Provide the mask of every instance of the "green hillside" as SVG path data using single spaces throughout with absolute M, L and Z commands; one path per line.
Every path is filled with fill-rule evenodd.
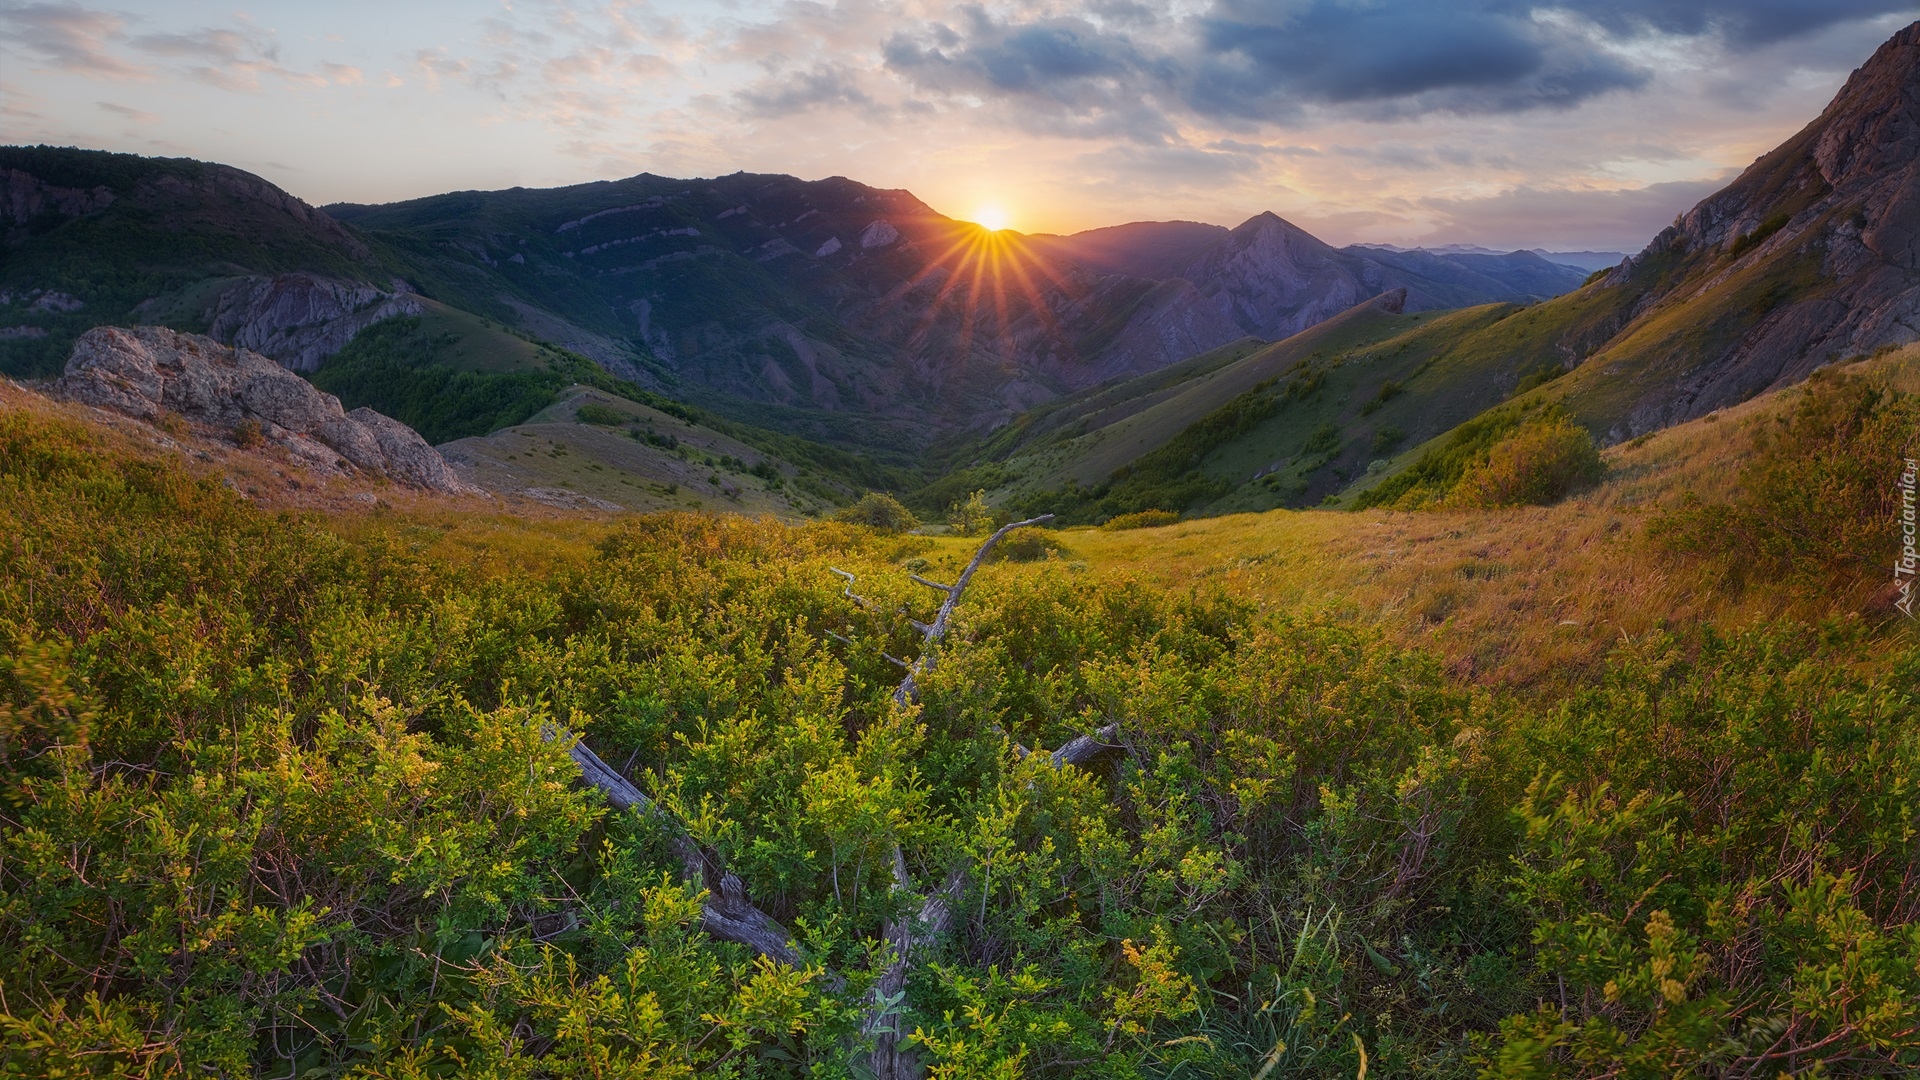
M 1492 305 L 1455 312 L 1396 313 L 1389 298 L 1369 302 L 1280 343 L 1232 345 L 1175 367 L 1058 403 L 970 448 L 972 465 L 921 493 L 922 502 L 936 503 L 973 482 L 1013 509 L 1061 506 L 1076 519 L 1093 520 L 1150 509 L 1197 513 L 1222 513 L 1316 504 L 1392 458 L 1561 373 L 1542 341 L 1541 326 L 1607 317 L 1592 298 L 1559 308 Z
M 991 563 L 972 580 L 945 641 L 920 639 L 934 596 L 909 573 L 951 581 L 979 543 L 716 515 L 520 518 L 481 503 L 424 500 L 325 516 L 263 510 L 198 460 L 18 388 L 0 385 L 0 826 L 0 1067 L 13 1076 L 715 1076 L 774 1080 L 873 1075 L 895 1030 L 910 1066 L 949 1078 L 1311 1077 L 1896 1076 L 1920 1067 L 1920 946 L 1911 905 L 1920 749 L 1911 721 L 1916 638 L 1878 592 L 1893 557 L 1882 483 L 1862 483 L 1915 402 L 1837 377 L 1753 415 L 1692 424 L 1617 457 L 1616 486 L 1575 507 L 1438 515 L 1271 512 L 1135 533 L 1065 533 L 1077 557 Z M 1688 542 L 1725 524 L 1748 530 L 1800 572 L 1742 579 L 1721 548 Z M 1505 654 L 1537 683 L 1473 685 L 1474 657 Z M 899 658 L 938 653 L 913 705 L 898 705 Z M 1821 529 L 1805 535 L 1768 508 L 1818 498 Z M 1630 496 L 1664 462 L 1658 513 Z M 1532 653 L 1576 641 L 1578 663 L 1551 665 Z M 581 760 L 600 761 L 613 779 L 584 783 Z

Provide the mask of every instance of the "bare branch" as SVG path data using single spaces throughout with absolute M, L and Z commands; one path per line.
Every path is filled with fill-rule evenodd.
M 876 1040 L 865 1065 L 879 1080 L 902 1080 L 920 1075 L 917 1065 L 901 1044 L 901 1034 L 890 1018 L 899 1006 L 915 952 L 951 929 L 953 908 L 965 886 L 965 866 L 953 868 L 939 888 L 926 896 L 914 912 L 886 924 L 885 938 L 893 948 L 891 959 L 874 987 L 861 1030 Z M 1123 746 L 1107 741 L 1118 737 L 1118 724 L 1106 726 L 1070 741 L 1048 757 L 1052 768 L 1058 770 L 1069 764 L 1081 766 Z M 892 871 L 895 889 L 906 891 L 911 889 L 903 853 L 897 844 L 892 853 Z M 1015 751 L 1024 759 L 1029 753 L 1015 743 Z
M 915 573 L 910 573 L 909 577 L 913 581 L 924 586 L 949 594 L 953 591 L 954 586 L 942 584 L 928 579 Z
M 997 544 L 1011 531 L 1052 520 L 1052 513 L 1004 525 L 983 542 L 965 569 L 951 587 L 944 587 L 948 594 L 933 622 L 923 633 L 924 644 L 920 658 L 897 689 L 894 696 L 895 701 L 903 705 L 910 703 L 917 695 L 916 679 L 932 670 L 935 660 L 935 648 L 948 629 L 953 612 L 973 576 Z M 943 587 L 916 577 L 923 584 L 938 588 Z
M 670 850 L 682 866 L 685 877 L 709 890 L 702 907 L 702 928 L 713 937 L 746 945 L 778 962 L 791 967 L 804 967 L 805 959 L 794 946 L 791 932 L 749 902 L 738 876 L 724 870 L 705 853 L 680 822 L 602 760 L 582 742 L 575 739 L 569 754 L 580 768 L 584 780 L 604 793 L 609 803 L 618 809 L 639 811 L 660 821 L 666 828 Z M 542 733 L 548 739 L 572 737 L 563 729 L 548 726 Z
M 845 584 L 843 588 L 843 595 L 861 608 L 871 610 L 872 606 L 866 598 L 853 592 L 852 588 L 858 579 L 853 573 L 834 567 L 829 567 L 830 572 L 845 579 Z

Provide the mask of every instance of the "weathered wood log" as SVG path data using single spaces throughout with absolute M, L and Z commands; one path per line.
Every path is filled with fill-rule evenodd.
M 602 791 L 610 804 L 621 810 L 634 809 L 655 818 L 665 826 L 670 850 L 681 864 L 686 879 L 701 884 L 709 893 L 702 905 L 702 928 L 712 937 L 749 946 L 765 956 L 787 966 L 804 967 L 805 959 L 793 944 L 793 936 L 785 927 L 749 902 L 740 879 L 717 864 L 686 831 L 681 823 L 598 757 L 584 742 L 576 740 L 570 752 L 586 782 Z M 551 730 L 548 738 L 566 737 L 566 732 Z
M 1052 767 L 1057 770 L 1069 764 L 1079 767 L 1084 767 L 1105 754 L 1126 749 L 1123 745 L 1114 742 L 1119 730 L 1117 723 L 1102 727 L 1091 734 L 1077 737 L 1054 751 L 1050 756 Z
M 917 679 L 932 671 L 936 658 L 936 646 L 947 631 L 954 610 L 973 576 L 999 542 L 1013 530 L 1050 521 L 1054 515 L 1046 514 L 1029 519 L 1007 524 L 992 534 L 978 549 L 966 568 L 951 586 L 944 586 L 912 574 L 916 582 L 946 592 L 946 598 L 931 624 L 925 626 L 921 655 L 909 670 L 894 694 L 895 701 L 903 705 L 911 703 L 917 696 Z
M 866 1061 L 867 1069 L 879 1080 L 902 1080 L 919 1075 L 918 1062 L 901 1046 L 907 1034 L 898 1028 L 898 1012 L 914 952 L 950 930 L 953 906 L 964 886 L 965 876 L 957 867 L 939 888 L 926 897 L 915 910 L 886 924 L 885 938 L 892 947 L 892 955 L 872 991 L 872 1000 L 862 1022 L 862 1033 L 874 1040 Z M 911 890 L 903 854 L 896 848 L 893 854 L 893 877 L 897 889 Z

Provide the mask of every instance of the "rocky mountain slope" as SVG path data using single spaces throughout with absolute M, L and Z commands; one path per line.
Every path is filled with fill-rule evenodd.
M 1573 286 L 1570 270 L 1475 268 L 1457 259 L 1337 252 L 1267 214 L 1234 231 L 1190 223 L 1143 223 L 1063 239 L 995 233 L 941 215 L 911 195 L 836 178 L 815 182 L 749 173 L 696 181 L 649 176 L 556 189 L 456 193 L 387 206 L 311 207 L 257 177 L 215 165 L 43 148 L 0 149 L 7 193 L 0 261 L 0 373 L 53 375 L 75 337 L 92 325 L 145 321 L 207 334 L 315 372 L 371 325 L 463 311 L 502 335 L 523 335 L 585 356 L 614 376 L 748 423 L 884 453 L 923 443 L 942 431 L 989 429 L 1023 409 L 1105 382 L 1149 372 L 1247 336 L 1276 338 L 1383 291 L 1403 286 L 1414 309 L 1499 298 L 1522 300 Z M 469 364 L 471 327 L 459 328 L 460 347 L 435 350 L 437 364 L 491 370 L 488 357 L 516 351 L 511 341 L 484 342 Z
M 1331 495 L 1362 492 L 1401 473 L 1456 427 L 1510 401 L 1520 411 L 1558 404 L 1605 442 L 1620 442 L 1798 382 L 1821 365 L 1920 340 L 1920 23 L 1896 33 L 1850 80 L 1820 117 L 1655 238 L 1644 251 L 1572 293 L 1533 305 L 1480 305 L 1416 323 L 1413 287 L 1398 307 L 1369 300 L 1330 320 L 1326 312 L 1370 287 L 1336 252 L 1276 219 L 1251 224 L 1183 270 L 1229 299 L 1242 326 L 1306 324 L 1310 329 L 1230 363 L 1181 365 L 1036 412 L 955 457 L 1004 501 L 1073 505 L 1083 516 L 1145 508 L 1211 512 L 1316 504 Z M 1427 281 L 1448 284 L 1439 269 L 1484 255 L 1373 251 L 1379 262 L 1426 270 Z M 1295 267 L 1300 288 L 1285 305 L 1254 287 L 1260 265 Z
M 1920 51 L 1920 22 L 1897 32 L 1854 74 L 1819 117 L 1654 238 L 1644 250 L 1580 290 L 1536 306 L 1496 327 L 1477 329 L 1442 350 L 1444 356 L 1478 357 L 1498 352 L 1521 361 L 1515 368 L 1559 376 L 1530 391 L 1535 398 L 1558 401 L 1605 441 L 1618 441 L 1712 412 L 1772 389 L 1794 384 L 1822 365 L 1920 339 Z
M 347 412 L 337 400 L 275 362 L 247 349 L 227 346 L 207 337 L 155 327 L 119 328 L 99 326 L 82 335 L 53 391 L 58 396 L 157 424 L 178 424 L 230 439 L 242 447 L 273 445 L 306 470 L 325 476 L 361 474 L 393 480 L 432 491 L 457 494 L 477 493 L 477 489 L 459 479 L 438 452 L 408 426 L 366 407 Z
M 1189 222 L 1140 222 L 1065 236 L 1034 236 L 1027 241 L 1057 257 L 1106 271 L 1189 281 L 1206 301 L 1228 315 L 1244 334 L 1271 340 L 1287 337 L 1377 295 L 1404 289 L 1407 311 L 1464 307 L 1491 302 L 1527 303 L 1559 296 L 1580 286 L 1587 273 L 1537 250 L 1500 253 L 1476 249 L 1426 251 L 1363 244 L 1336 249 L 1276 215 L 1265 212 L 1232 229 Z

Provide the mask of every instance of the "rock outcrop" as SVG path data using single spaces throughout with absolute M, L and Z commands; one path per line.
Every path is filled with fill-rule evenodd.
M 461 481 L 438 452 L 407 425 L 366 408 L 345 411 L 340 402 L 268 358 L 250 350 L 226 346 L 209 337 L 144 326 L 131 328 L 97 327 L 80 336 L 54 391 L 66 398 L 153 422 L 170 413 L 218 435 L 260 438 L 279 447 L 307 467 L 329 475 L 357 471 L 440 492 L 469 494 L 477 490 Z
M 419 315 L 425 310 L 420 298 L 404 291 L 386 292 L 364 283 L 343 281 L 309 273 L 245 277 L 222 291 L 213 303 L 209 331 L 215 339 L 273 358 L 294 371 L 313 371 L 370 325 L 398 316 Z
M 1852 76 L 1818 119 L 1751 166 L 1729 186 L 1698 204 L 1605 279 L 1606 287 L 1641 291 L 1627 324 L 1598 359 L 1610 364 L 1644 355 L 1647 374 L 1635 380 L 1646 387 L 1610 435 L 1618 439 L 1696 417 L 1802 379 L 1825 363 L 1920 339 L 1920 22 L 1897 32 Z M 1683 333 L 1662 337 L 1640 333 L 1641 327 L 1684 304 L 1690 317 L 1666 321 L 1716 329 L 1708 348 Z

